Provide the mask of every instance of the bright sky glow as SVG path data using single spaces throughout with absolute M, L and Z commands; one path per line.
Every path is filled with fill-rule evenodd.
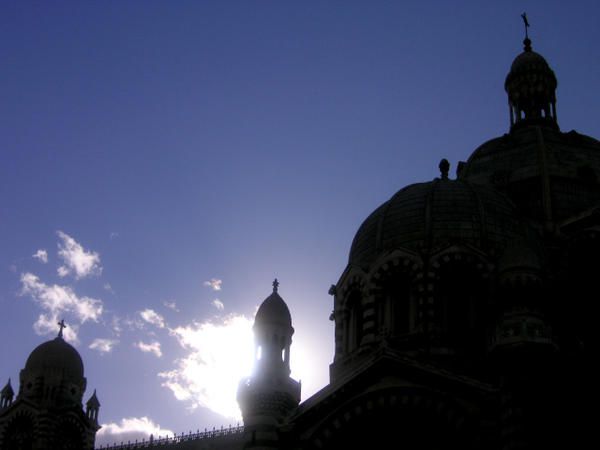
M 103 428 L 98 441 L 226 426 L 239 416 L 235 396 L 239 379 L 250 372 L 254 352 L 251 328 L 256 307 L 270 294 L 273 278 L 281 280 L 279 291 L 291 310 L 295 330 L 291 352 L 292 377 L 301 379 L 304 400 L 326 384 L 333 353 L 332 299 L 326 292 L 344 271 L 353 235 L 367 215 L 404 185 L 436 178 L 441 157 L 452 162 L 450 173 L 483 142 L 508 132 L 509 120 L 504 79 L 513 59 L 522 49 L 524 9 L 528 12 L 533 49 L 545 56 L 558 77 L 557 104 L 560 129 L 599 137 L 600 59 L 595 57 L 600 36 L 600 2 L 547 0 L 378 2 L 356 1 L 249 2 L 145 1 L 82 2 L 77 0 L 41 1 L 0 2 L 0 47 L 4 63 L 0 72 L 0 302 L 3 316 L 0 339 L 12 345 L 0 348 L 2 386 L 10 376 L 14 382 L 32 349 L 58 334 L 57 321 L 66 320 L 65 338 L 81 352 L 88 386 L 84 401 L 97 389 Z
M 188 354 L 177 361 L 175 369 L 158 374 L 164 381 L 164 386 L 168 387 L 178 399 L 188 401 L 191 408 L 206 407 L 230 419 L 241 420 L 239 409 L 236 399 L 236 391 L 240 380 L 251 373 L 253 361 L 253 338 L 252 329 L 253 319 L 238 315 L 231 315 L 220 320 L 193 324 L 171 330 L 172 334 Z

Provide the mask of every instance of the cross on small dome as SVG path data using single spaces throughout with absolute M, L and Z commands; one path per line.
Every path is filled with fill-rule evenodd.
M 59 327 L 59 331 L 58 336 L 59 338 L 63 338 L 63 329 L 67 327 L 67 326 L 62 318 L 60 322 L 58 322 Z

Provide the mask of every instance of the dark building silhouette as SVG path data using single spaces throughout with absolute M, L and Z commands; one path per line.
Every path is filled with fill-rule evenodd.
M 60 334 L 54 339 L 41 344 L 29 355 L 24 368 L 20 371 L 19 391 L 15 401 L 13 401 L 14 394 L 10 380 L 0 394 L 0 448 L 6 450 L 93 449 L 96 431 L 100 428 L 98 424 L 98 413 L 100 405 L 95 392 L 87 403 L 87 410 L 83 410 L 82 399 L 86 386 L 83 363 L 79 354 L 71 345 L 64 341 L 61 333 L 65 322 L 61 322 Z
M 359 228 L 351 247 L 348 265 L 330 292 L 334 299 L 335 355 L 330 368 L 330 384 L 301 404 L 299 383 L 290 378 L 289 361 L 293 331 L 291 315 L 274 282 L 274 291 L 257 311 L 254 329 L 258 348 L 254 376 L 241 382 L 238 392 L 245 428 L 222 430 L 115 448 L 141 448 L 164 445 L 182 449 L 226 448 L 242 449 L 402 448 L 411 450 L 460 449 L 528 449 L 584 447 L 591 434 L 592 381 L 596 373 L 590 363 L 596 335 L 591 333 L 600 237 L 600 142 L 573 131 L 561 132 L 557 118 L 555 73 L 525 38 L 523 52 L 514 60 L 504 86 L 509 98 L 510 132 L 480 145 L 465 162 L 458 163 L 456 179 L 449 178 L 450 163 L 442 159 L 439 178 L 404 187 L 372 213 Z M 90 398 L 87 415 L 81 410 L 81 395 L 85 386 L 80 357 L 59 337 L 39 347 L 31 355 L 21 375 L 20 394 L 13 404 L 10 382 L 2 392 L 0 428 L 2 448 L 42 448 L 28 439 L 49 433 L 48 419 L 37 412 L 42 402 L 62 405 L 54 413 L 75 438 L 67 444 L 44 448 L 76 448 L 70 442 L 89 443 L 96 428 L 98 401 Z M 61 379 L 53 378 L 42 363 L 56 353 L 67 369 Z M 56 390 L 48 397 L 42 395 L 47 384 Z

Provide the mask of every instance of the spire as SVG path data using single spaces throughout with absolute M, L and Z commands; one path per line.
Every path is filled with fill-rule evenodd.
M 92 395 L 88 400 L 86 403 L 87 408 L 91 407 L 98 408 L 101 406 L 96 393 L 96 389 L 95 389 Z
M 96 395 L 96 391 L 95 389 L 92 395 L 86 403 L 86 414 L 89 419 L 97 423 L 99 409 L 101 405 Z
M 279 283 L 277 278 L 275 278 L 272 284 L 273 288 L 273 293 L 277 293 L 278 291 L 278 287 L 280 283 Z

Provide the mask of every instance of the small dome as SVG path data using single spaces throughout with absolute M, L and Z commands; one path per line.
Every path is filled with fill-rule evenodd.
M 29 373 L 47 374 L 54 373 L 62 373 L 64 377 L 78 380 L 84 378 L 84 368 L 82 360 L 76 349 L 68 343 L 62 337 L 58 337 L 50 341 L 43 343 L 34 349 L 27 360 L 24 370 Z
M 417 252 L 429 252 L 454 244 L 466 244 L 483 250 L 502 248 L 515 239 L 524 239 L 527 233 L 525 227 L 516 217 L 512 203 L 503 195 L 489 188 L 469 184 L 464 182 L 442 178 L 429 182 L 410 185 L 397 192 L 392 198 L 377 209 L 364 221 L 354 239 L 350 253 L 349 262 L 367 269 L 380 256 L 397 249 L 405 249 Z
M 526 38 L 524 51 L 515 58 L 505 81 L 505 89 L 508 95 L 511 108 L 511 129 L 529 124 L 549 126 L 558 129 L 555 109 L 557 80 L 553 71 L 542 56 L 531 49 L 531 41 Z
M 524 71 L 535 70 L 540 70 L 549 71 L 553 73 L 544 57 L 538 53 L 531 50 L 529 51 L 525 51 L 518 55 L 514 60 L 511 66 L 509 74 L 513 74 Z
M 272 294 L 263 301 L 256 314 L 255 319 L 255 324 L 269 324 L 282 325 L 288 327 L 292 327 L 291 314 L 285 302 L 277 291 L 278 283 L 276 279 L 273 284 L 274 288 Z

